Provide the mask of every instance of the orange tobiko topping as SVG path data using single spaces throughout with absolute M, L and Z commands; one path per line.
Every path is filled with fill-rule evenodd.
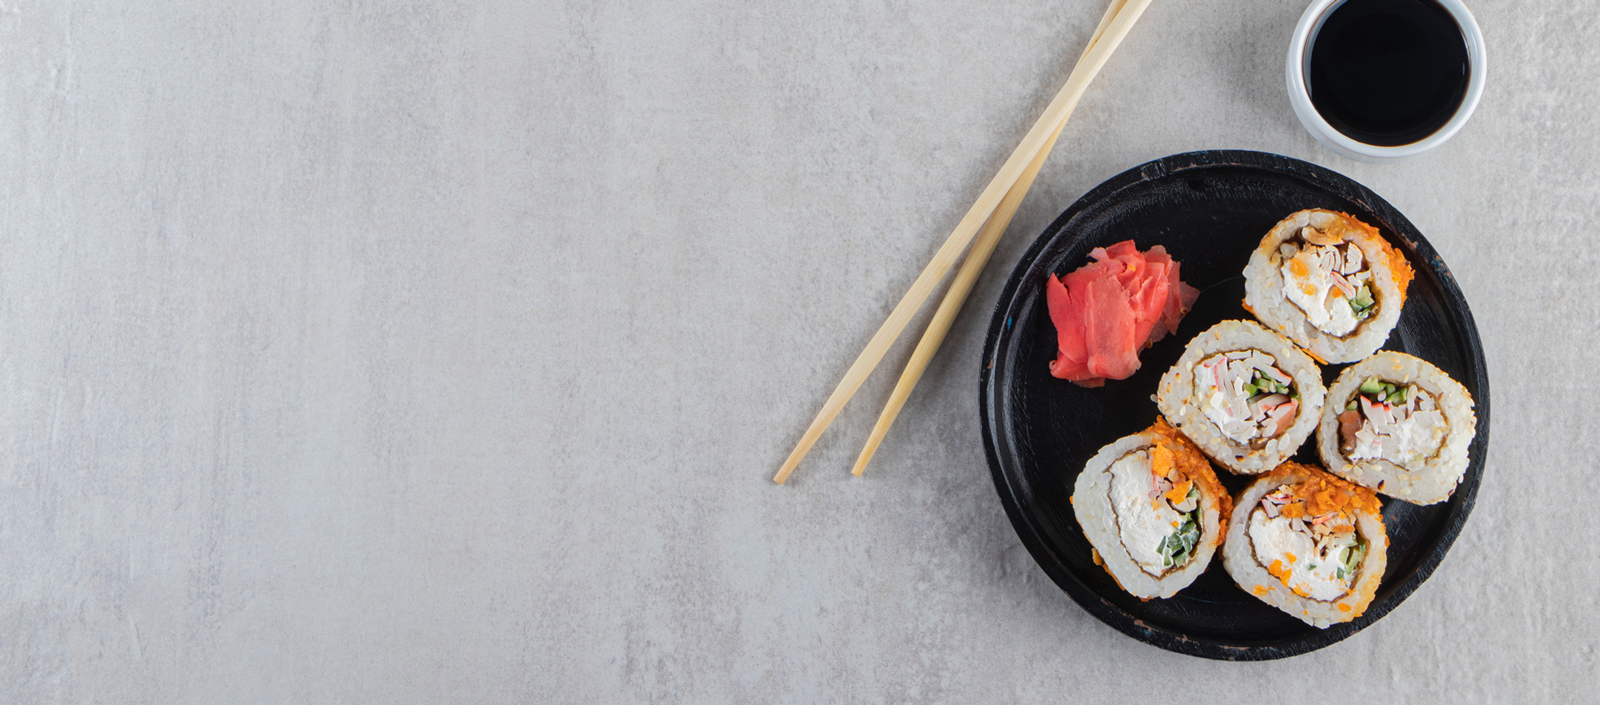
M 1414 277 L 1414 272 L 1403 254 L 1379 234 L 1376 228 L 1346 213 L 1335 212 L 1339 217 L 1333 227 L 1329 228 L 1330 233 L 1337 233 L 1340 239 L 1350 241 L 1359 235 L 1363 235 L 1377 242 L 1383 254 L 1399 293 L 1399 302 L 1394 302 L 1396 306 L 1403 306 L 1409 284 Z

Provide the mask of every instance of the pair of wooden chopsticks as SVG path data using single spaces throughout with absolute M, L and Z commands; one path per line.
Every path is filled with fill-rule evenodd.
M 782 485 L 870 373 L 969 244 L 972 249 L 915 350 L 852 471 L 861 475 L 953 323 L 954 319 L 1053 146 L 1068 118 L 1089 84 L 1149 4 L 1151 0 L 1113 0 L 1069 78 L 1039 118 L 846 373 L 773 479 Z M 987 222 L 974 245 L 973 239 Z

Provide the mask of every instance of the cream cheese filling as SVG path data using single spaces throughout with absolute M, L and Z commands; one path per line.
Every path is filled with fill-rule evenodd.
M 1409 389 L 1405 404 L 1374 403 L 1364 395 L 1358 395 L 1362 420 L 1361 428 L 1354 432 L 1348 457 L 1353 460 L 1381 459 L 1402 467 L 1412 467 L 1420 464 L 1437 453 L 1442 444 L 1448 428 L 1443 415 L 1431 395 L 1413 384 Z
M 1304 312 L 1308 321 L 1319 330 L 1329 335 L 1344 336 L 1354 331 L 1362 321 L 1350 304 L 1361 286 L 1370 281 L 1371 273 L 1366 267 L 1360 248 L 1353 243 L 1342 245 L 1319 245 L 1307 243 L 1302 249 L 1287 243 L 1279 247 L 1284 262 L 1280 267 L 1284 296 Z
M 1333 535 L 1317 536 L 1306 521 L 1279 516 L 1271 517 L 1259 507 L 1250 514 L 1248 532 L 1257 561 L 1298 594 L 1320 601 L 1334 601 L 1348 593 L 1355 576 L 1350 573 L 1340 576 L 1343 566 L 1340 562 L 1341 549 L 1355 544 L 1354 531 Z M 1351 524 L 1341 516 L 1337 523 L 1345 528 Z
M 1109 493 L 1123 545 L 1132 559 L 1146 573 L 1160 578 L 1165 569 L 1159 548 L 1164 539 L 1182 524 L 1182 516 L 1162 498 L 1151 496 L 1155 485 L 1148 449 L 1129 453 L 1113 463 L 1109 469 L 1112 476 Z

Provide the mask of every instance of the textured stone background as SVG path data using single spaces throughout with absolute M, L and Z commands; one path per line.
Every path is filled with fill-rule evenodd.
M 1242 695 L 1312 693 L 1347 702 L 1580 700 L 1600 687 L 1595 457 L 1600 325 L 1593 226 L 1600 147 L 1597 16 L 1585 3 L 1473 3 L 1487 40 L 1491 80 L 1474 120 L 1444 148 L 1404 165 L 1360 165 L 1324 151 L 1298 126 L 1282 89 L 1282 53 L 1305 2 L 1158 0 L 1092 87 L 949 339 L 865 480 L 847 474 L 894 377 L 875 376 L 785 488 L 768 479 L 853 357 L 1063 81 L 1104 7 L 1092 2 L 485 2 L 0 0 L 0 700 L 8 702 L 1202 702 Z M 1384 195 L 1433 239 L 1474 307 L 1495 386 L 1493 443 L 1476 510 L 1454 550 L 1423 589 L 1374 627 L 1325 651 L 1269 664 L 1223 664 L 1161 652 L 1100 624 L 1053 586 L 1020 545 L 998 502 L 982 457 L 975 384 L 983 330 L 1005 274 L 1052 216 L 1099 181 L 1150 158 L 1201 148 L 1252 148 L 1304 158 L 1350 175 Z

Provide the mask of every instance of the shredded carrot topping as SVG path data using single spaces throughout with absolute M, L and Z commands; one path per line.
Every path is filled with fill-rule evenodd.
M 1165 496 L 1171 502 L 1175 504 L 1182 502 L 1187 496 L 1190 489 L 1193 485 L 1193 481 L 1185 480 L 1182 482 L 1174 485 L 1173 489 L 1167 492 Z
M 1283 565 L 1282 560 L 1274 560 L 1268 571 L 1272 576 L 1278 578 L 1282 581 L 1286 581 L 1289 571 Z
M 1303 473 L 1309 475 L 1305 480 L 1291 486 L 1291 502 L 1282 507 L 1282 515 L 1291 519 L 1300 518 L 1310 519 L 1332 513 L 1344 513 L 1354 520 L 1356 511 L 1364 511 L 1373 514 L 1381 514 L 1381 504 L 1374 493 L 1369 489 L 1352 484 L 1313 466 L 1304 465 L 1290 461 L 1282 464 L 1274 470 L 1274 474 L 1284 474 Z
M 1202 496 L 1213 498 L 1218 506 L 1219 518 L 1218 541 L 1227 534 L 1226 521 L 1232 510 L 1231 494 L 1221 485 L 1210 463 L 1196 446 L 1168 423 L 1165 418 L 1158 417 L 1156 423 L 1148 429 L 1154 439 L 1151 455 L 1152 471 L 1164 477 L 1171 477 L 1178 473 L 1199 490 Z M 1186 486 L 1174 501 L 1181 501 L 1188 491 Z
M 1151 448 L 1150 452 L 1152 472 L 1158 476 L 1170 479 L 1177 465 L 1175 454 L 1171 448 L 1164 445 L 1158 440 L 1156 445 Z

